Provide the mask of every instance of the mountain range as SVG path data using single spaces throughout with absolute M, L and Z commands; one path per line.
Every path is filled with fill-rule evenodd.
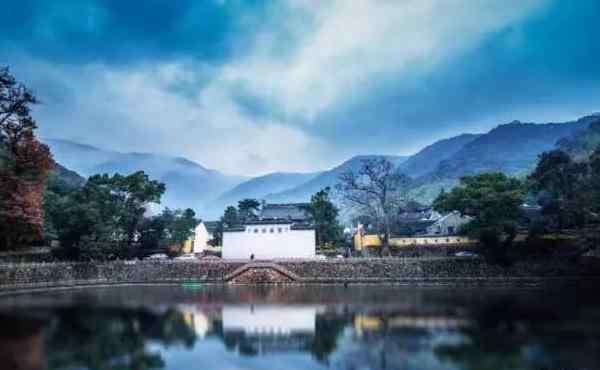
M 162 199 L 162 204 L 172 208 L 193 208 L 200 214 L 217 215 L 206 208 L 207 204 L 214 199 L 215 195 L 228 190 L 248 179 L 247 177 L 226 175 L 215 170 L 208 169 L 197 163 L 181 157 L 175 157 L 150 153 L 124 153 L 101 149 L 93 146 L 85 145 L 66 140 L 46 139 L 42 141 L 50 147 L 55 160 L 63 166 L 86 177 L 99 173 L 115 174 L 113 173 L 130 174 L 139 170 L 145 171 L 150 177 L 166 184 L 167 189 Z
M 600 128 L 600 115 L 594 114 L 574 121 L 546 124 L 514 122 L 500 125 L 486 133 L 478 134 L 464 134 L 437 141 L 411 156 L 370 155 L 353 157 L 331 169 L 312 173 L 296 173 L 278 172 L 252 178 L 224 174 L 184 158 L 148 153 L 120 153 L 64 140 L 43 140 L 49 145 L 56 160 L 66 167 L 84 176 L 100 173 L 120 173 L 125 174 L 143 170 L 152 178 L 164 182 L 168 189 L 163 199 L 163 204 L 170 207 L 192 207 L 203 217 L 210 218 L 218 217 L 227 205 L 236 205 L 237 201 L 246 198 L 264 199 L 271 202 L 299 202 L 308 201 L 311 195 L 326 187 L 334 188 L 340 174 L 349 170 L 357 170 L 364 159 L 383 157 L 393 162 L 398 171 L 413 178 L 415 184 L 412 193 L 416 200 L 425 203 L 431 202 L 442 188 L 448 189 L 455 185 L 460 177 L 487 171 L 501 171 L 511 175 L 522 175 L 528 173 L 535 165 L 538 155 L 543 152 L 575 142 L 590 145 L 598 140 L 600 130 L 590 132 L 591 128 Z

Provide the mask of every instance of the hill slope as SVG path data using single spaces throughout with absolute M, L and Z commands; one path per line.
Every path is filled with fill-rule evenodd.
M 408 157 L 401 156 L 362 155 L 364 156 L 355 156 L 330 170 L 324 171 L 310 180 L 293 188 L 268 196 L 267 199 L 274 202 L 302 202 L 309 201 L 311 196 L 315 193 L 327 187 L 334 188 L 338 181 L 340 174 L 349 170 L 356 171 L 360 168 L 363 159 L 386 158 L 397 166 L 401 163 L 405 161 Z
M 538 155 L 543 152 L 554 149 L 558 140 L 572 135 L 576 132 L 587 127 L 594 120 L 593 116 L 587 116 L 573 122 L 539 124 L 531 123 L 523 123 L 516 121 L 496 127 L 487 133 L 479 136 L 472 141 L 466 144 L 454 154 L 447 159 L 439 163 L 435 170 L 424 176 L 429 180 L 434 179 L 455 179 L 462 176 L 475 174 L 483 172 L 498 171 L 511 175 L 515 175 L 529 171 L 535 165 Z
M 419 177 L 428 173 L 434 170 L 440 162 L 449 158 L 461 149 L 467 144 L 482 135 L 472 134 L 463 134 L 451 138 L 440 140 L 424 148 L 417 153 L 411 156 L 405 161 L 399 165 L 398 169 L 403 173 L 412 177 Z
M 561 139 L 557 144 L 558 148 L 568 153 L 577 160 L 587 158 L 596 148 L 600 147 L 600 114 L 597 114 L 592 117 L 596 117 L 587 128 L 577 131 L 571 136 Z

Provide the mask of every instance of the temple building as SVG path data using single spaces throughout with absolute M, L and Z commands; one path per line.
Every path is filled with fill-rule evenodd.
M 309 215 L 306 211 L 307 204 L 303 203 L 283 204 L 263 204 L 256 219 L 250 220 L 237 227 L 225 229 L 223 233 L 223 241 L 222 258 L 227 259 L 255 259 L 259 260 L 272 259 L 305 258 L 314 258 L 316 253 L 316 239 L 314 227 L 310 223 Z

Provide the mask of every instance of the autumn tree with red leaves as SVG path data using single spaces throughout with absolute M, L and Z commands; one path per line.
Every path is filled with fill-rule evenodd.
M 37 140 L 34 133 L 37 126 L 30 114 L 30 107 L 38 102 L 35 97 L 23 84 L 17 82 L 7 67 L 0 68 L 0 250 L 16 248 L 42 239 L 43 225 L 43 197 L 46 179 L 49 171 L 54 164 L 48 147 Z

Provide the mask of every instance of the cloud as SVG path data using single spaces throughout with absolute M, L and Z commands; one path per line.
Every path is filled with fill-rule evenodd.
M 543 5 L 545 0 L 534 0 L 502 2 L 492 1 L 455 1 L 435 0 L 375 1 L 360 0 L 354 1 L 337 0 L 328 2 L 296 1 L 291 3 L 292 9 L 291 14 L 300 14 L 299 18 L 311 20 L 294 29 L 298 42 L 284 57 L 273 56 L 281 41 L 277 34 L 277 29 L 263 30 L 255 49 L 248 57 L 225 66 L 222 75 L 222 80 L 248 83 L 253 93 L 281 106 L 286 114 L 311 120 L 334 105 L 355 95 L 367 94 L 372 80 L 401 76 L 407 73 L 427 74 L 439 64 L 458 54 L 475 46 L 487 35 L 522 19 Z
M 40 133 L 46 137 L 57 137 L 56 127 L 63 122 L 71 122 L 59 135 L 69 139 L 124 151 L 159 152 L 185 156 L 206 166 L 230 173 L 253 175 L 280 170 L 282 165 L 301 171 L 311 170 L 323 154 L 319 148 L 326 147 L 324 143 L 300 130 L 277 121 L 254 117 L 250 119 L 240 109 L 228 90 L 211 84 L 196 89 L 194 93 L 182 94 L 176 86 L 206 79 L 205 74 L 213 69 L 194 64 L 171 63 L 116 70 L 97 65 L 91 65 L 78 68 L 69 67 L 60 71 L 54 66 L 38 64 L 36 69 L 52 71 L 52 80 L 68 81 L 68 88 L 78 91 L 72 106 L 45 103 L 37 108 L 36 115 L 45 118 Z
M 76 4 L 27 0 L 20 6 L 10 4 L 8 21 L 0 25 L 0 45 L 6 52 L 0 62 L 11 65 L 19 77 L 33 87 L 44 103 L 36 112 L 43 136 L 66 138 L 123 151 L 152 151 L 186 156 L 210 167 L 232 173 L 252 175 L 275 171 L 304 171 L 328 168 L 355 154 L 378 153 L 407 154 L 439 138 L 467 131 L 482 131 L 494 125 L 515 119 L 560 119 L 586 113 L 598 98 L 600 47 L 591 32 L 600 7 L 594 0 L 566 4 L 553 0 L 371 0 L 291 0 L 279 2 L 227 1 L 196 2 L 183 0 L 172 5 L 149 0 L 142 9 L 127 2 L 84 0 Z

